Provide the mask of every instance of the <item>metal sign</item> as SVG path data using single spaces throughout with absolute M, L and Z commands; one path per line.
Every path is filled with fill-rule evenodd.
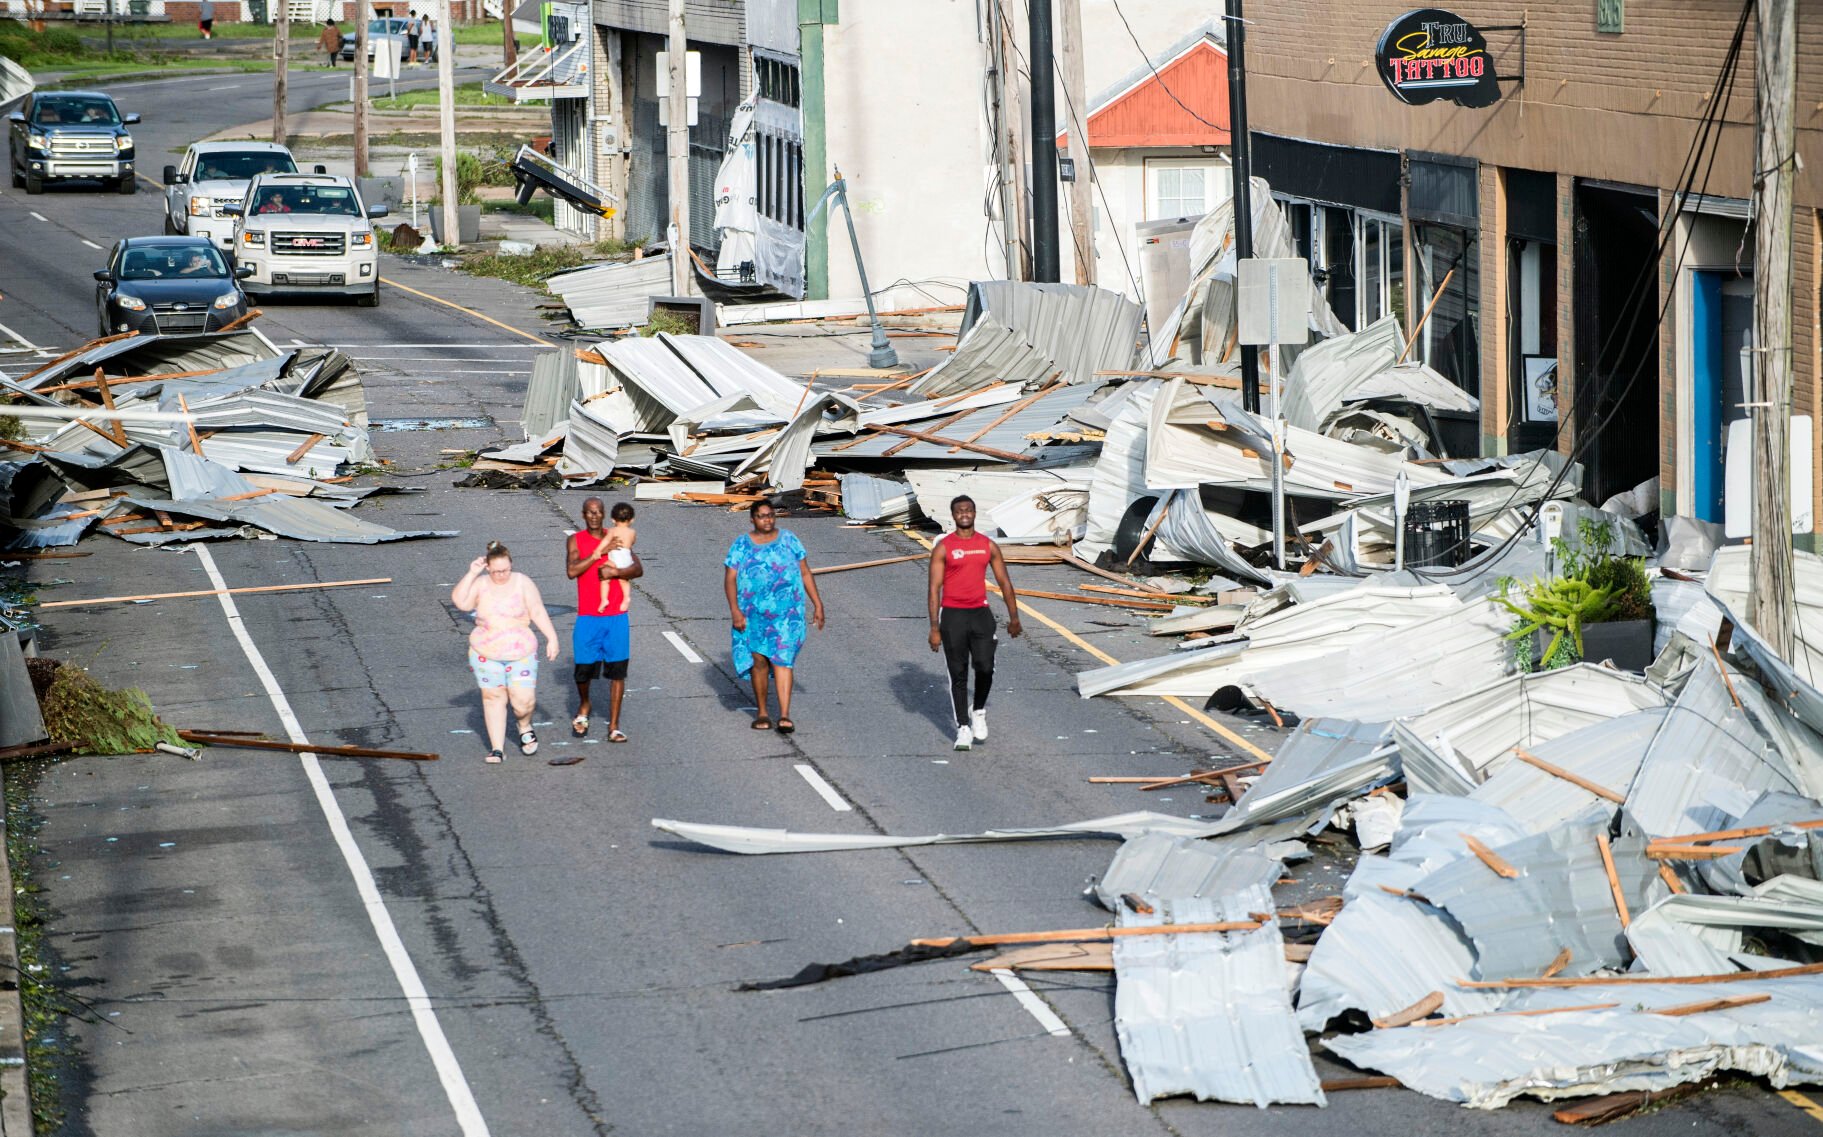
M 1311 301 L 1309 264 L 1304 259 L 1295 258 L 1248 258 L 1239 261 L 1237 310 L 1238 342 L 1243 345 L 1300 344 L 1308 342 Z
M 1409 105 L 1419 105 L 1441 100 L 1472 108 L 1490 106 L 1501 98 L 1496 70 L 1481 29 L 1446 10 L 1431 8 L 1410 11 L 1391 22 L 1379 38 L 1375 54 L 1376 69 L 1391 93 Z

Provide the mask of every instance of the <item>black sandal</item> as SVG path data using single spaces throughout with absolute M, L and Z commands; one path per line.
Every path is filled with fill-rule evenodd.
M 788 735 L 794 733 L 795 729 L 795 723 L 789 717 L 782 717 L 778 720 L 777 729 L 779 733 Z
M 538 748 L 538 741 L 535 731 L 531 729 L 526 729 L 520 733 L 518 741 L 522 754 L 529 756 L 535 754 Z
M 498 764 L 503 762 L 504 756 L 502 751 L 498 749 L 494 749 L 489 751 L 484 761 L 489 764 Z
M 762 715 L 755 718 L 750 725 L 750 729 L 757 731 L 764 731 L 771 730 L 773 724 L 769 717 Z

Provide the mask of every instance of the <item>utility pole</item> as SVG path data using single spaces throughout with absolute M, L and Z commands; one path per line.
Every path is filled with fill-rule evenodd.
M 1233 225 L 1237 259 L 1244 260 L 1253 257 L 1250 150 L 1247 116 L 1244 42 L 1245 28 L 1242 0 L 1226 0 L 1226 39 L 1229 64 L 1229 78 Z M 1243 407 L 1254 415 L 1260 413 L 1260 381 L 1258 348 L 1253 345 L 1240 345 Z
M 1068 199 L 1073 249 L 1075 282 L 1084 285 L 1095 285 L 1097 277 L 1092 211 L 1094 171 L 1090 155 L 1082 33 L 1081 0 L 1058 0 L 1061 16 L 1059 21 L 1062 76 L 1068 111 L 1069 154 L 1073 161 L 1073 180 L 1068 183 Z
M 516 36 L 512 12 L 513 0 L 502 0 L 503 48 L 503 69 L 511 67 L 517 62 Z M 454 40 L 452 34 L 449 49 L 453 50 Z
M 446 249 L 460 247 L 460 241 L 454 90 L 454 47 L 450 0 L 437 0 L 438 51 L 437 55 L 440 125 L 441 182 L 443 245 Z
M 689 112 L 687 55 L 688 43 L 685 21 L 685 0 L 669 0 L 669 38 L 667 47 L 668 99 L 666 142 L 670 217 L 675 236 L 670 241 L 673 296 L 689 296 L 692 278 L 690 256 Z
M 369 25 L 371 21 L 371 0 L 358 0 L 356 12 L 353 88 L 353 146 L 354 170 L 357 177 L 365 177 L 370 175 L 369 134 L 369 62 L 367 53 Z M 388 46 L 393 42 L 389 37 Z
M 275 33 L 274 110 L 272 128 L 272 141 L 279 145 L 287 145 L 287 86 L 288 74 L 289 0 L 274 0 L 277 6 L 274 19 Z
M 1795 0 L 1756 0 L 1757 100 L 1759 115 L 1755 155 L 1754 368 L 1757 379 L 1752 405 L 1753 450 L 1760 460 L 1754 487 L 1751 528 L 1751 623 L 1773 652 L 1786 660 L 1794 659 L 1796 609 L 1789 492 L 1791 408 L 1793 393 L 1792 313 L 1793 205 L 1795 155 Z
M 1032 95 L 1032 148 L 1033 280 L 1041 282 L 1057 282 L 1060 276 L 1058 238 L 1058 195 L 1052 19 L 1052 0 L 1028 0 L 1029 26 L 1028 54 Z
M 1008 146 L 1007 120 L 1010 114 L 1007 83 L 1007 73 L 1010 65 L 1001 31 L 1004 16 L 997 3 L 988 9 L 989 32 L 988 41 L 989 65 L 988 75 L 991 106 L 990 126 L 993 131 L 993 149 L 1000 210 L 1004 271 L 1008 279 L 1018 279 L 1021 256 L 1020 234 L 1017 228 L 1018 205 L 1012 176 L 1014 160 Z
M 1002 120 L 1011 175 L 1011 186 L 1014 209 L 1004 220 L 1016 237 L 1017 267 L 1009 263 L 1008 270 L 1011 279 L 1033 280 L 1032 254 L 1026 185 L 1025 147 L 1023 143 L 1024 107 L 1016 63 L 1017 55 L 1013 29 L 1005 17 L 1005 0 L 995 0 L 999 26 L 1002 87 Z

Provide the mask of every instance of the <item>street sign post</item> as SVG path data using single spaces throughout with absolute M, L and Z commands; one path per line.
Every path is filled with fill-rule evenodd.
M 1283 477 L 1284 424 L 1280 410 L 1280 383 L 1277 347 L 1281 344 L 1302 344 L 1308 342 L 1311 305 L 1309 268 L 1302 258 L 1249 258 L 1238 261 L 1237 336 L 1239 343 L 1268 346 L 1269 409 L 1272 437 L 1272 502 L 1275 566 L 1285 568 L 1285 519 Z

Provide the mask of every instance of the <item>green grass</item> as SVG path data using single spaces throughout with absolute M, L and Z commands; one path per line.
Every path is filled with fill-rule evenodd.
M 269 60 L 218 59 L 214 60 L 154 56 L 127 59 L 111 58 L 106 61 L 56 68 L 59 77 L 52 87 L 67 88 L 85 86 L 97 79 L 118 80 L 129 77 L 166 75 L 172 72 L 191 73 L 224 72 L 270 72 L 274 64 Z M 293 63 L 290 70 L 300 70 L 299 64 Z M 123 98 L 122 111 L 130 110 Z M 312 66 L 304 69 L 315 70 L 319 68 Z
M 484 213 L 502 213 L 536 217 L 548 223 L 553 223 L 554 212 L 552 199 L 547 195 L 541 194 L 534 197 L 529 204 L 522 206 L 516 200 L 500 201 L 483 201 L 482 206 Z
M 476 23 L 458 25 L 454 32 L 454 42 L 458 44 L 492 46 L 499 47 L 503 45 L 502 29 L 496 20 Z M 517 44 L 523 49 L 539 42 L 539 36 L 521 33 L 516 36 Z
M 501 279 L 545 292 L 544 279 L 557 272 L 582 265 L 588 258 L 584 247 L 563 245 L 559 246 L 539 246 L 529 255 L 476 254 L 464 257 L 460 265 L 461 270 L 474 275 Z
M 421 107 L 434 107 L 439 105 L 439 92 L 433 88 L 403 92 L 395 96 L 375 98 L 371 101 L 374 109 L 386 111 L 411 109 Z M 454 101 L 456 106 L 514 106 L 512 99 L 485 93 L 480 82 L 457 85 L 454 90 Z

